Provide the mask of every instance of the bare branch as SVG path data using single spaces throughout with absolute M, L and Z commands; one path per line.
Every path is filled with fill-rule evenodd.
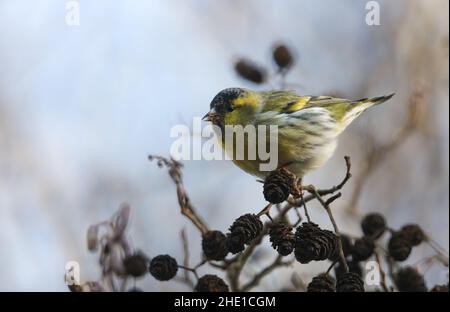
M 181 170 L 182 164 L 178 162 L 173 159 L 169 159 L 159 156 L 151 155 L 148 157 L 150 161 L 156 160 L 159 167 L 167 167 L 169 170 L 169 174 L 175 184 L 177 189 L 177 193 L 178 201 L 182 214 L 188 218 L 197 228 L 204 235 L 208 230 L 206 223 L 198 216 L 189 199 L 182 182 L 182 172 Z
M 375 260 L 377 261 L 381 277 L 381 285 L 384 291 L 388 292 L 391 290 L 387 287 L 386 280 L 386 274 L 384 270 L 383 269 L 381 262 L 380 257 L 377 251 L 375 251 Z
M 343 250 L 342 243 L 340 236 L 341 237 L 337 224 L 332 213 L 329 205 L 322 197 L 315 188 L 315 187 L 311 185 L 307 187 L 308 191 L 312 193 L 326 210 L 335 232 L 339 239 L 338 240 L 338 244 L 340 259 L 344 268 L 345 272 L 348 272 L 349 270 L 345 257 Z M 340 192 L 338 195 L 331 198 L 331 202 L 340 196 Z
M 188 268 L 190 266 L 189 259 L 190 256 L 187 235 L 185 229 L 182 229 L 180 233 L 181 238 L 183 243 L 183 252 L 184 256 L 183 263 L 184 268 Z M 189 270 L 184 270 L 183 280 L 189 287 L 193 289 L 195 285 L 191 278 L 189 274 Z
M 268 275 L 274 270 L 283 266 L 288 266 L 292 264 L 293 260 L 284 262 L 282 260 L 283 256 L 277 256 L 275 260 L 269 265 L 263 269 L 253 277 L 253 279 L 243 286 L 242 287 L 239 291 L 248 291 L 257 286 L 264 277 Z

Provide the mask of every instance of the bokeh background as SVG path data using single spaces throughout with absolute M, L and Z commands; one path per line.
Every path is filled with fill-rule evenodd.
M 186 229 L 191 247 L 192 263 L 200 260 L 200 235 L 178 211 L 175 189 L 166 172 L 148 161 L 147 154 L 168 155 L 173 138 L 169 136 L 171 127 L 180 123 L 190 125 L 193 117 L 204 116 L 213 96 L 221 89 L 232 86 L 268 89 L 242 81 L 232 69 L 236 57 L 246 56 L 273 70 L 269 51 L 275 42 L 283 41 L 295 51 L 296 65 L 286 78 L 303 94 L 339 94 L 353 99 L 396 92 L 394 99 L 359 118 L 342 137 L 336 154 L 324 167 L 307 177 L 307 182 L 322 187 L 334 185 L 345 174 L 343 155 L 352 156 L 354 176 L 333 208 L 343 231 L 359 235 L 359 219 L 365 212 L 378 211 L 384 213 L 393 229 L 409 222 L 417 222 L 448 250 L 449 240 L 449 175 L 448 0 L 378 1 L 381 8 L 381 26 L 367 26 L 365 0 L 279 1 L 272 0 L 234 1 L 179 0 L 165 1 L 80 1 L 80 25 L 71 27 L 65 24 L 66 2 L 58 0 L 27 1 L 23 0 L 0 0 L 0 274 L 2 291 L 65 291 L 64 268 L 68 260 L 80 262 L 82 280 L 95 280 L 99 275 L 97 255 L 87 252 L 85 234 L 89 225 L 107 219 L 123 201 L 133 208 L 129 233 L 133 244 L 151 255 L 169 253 L 181 261 L 183 253 L 179 230 Z M 264 205 L 261 185 L 227 161 L 185 161 L 185 185 L 200 215 L 214 228 L 224 231 L 242 213 L 259 211 Z M 293 269 L 306 281 L 323 268 L 296 266 L 278 271 L 261 283 L 259 290 L 276 290 L 288 286 Z M 161 283 L 149 278 L 137 283 L 147 290 L 185 290 L 187 286 L 176 283 Z M 447 281 L 447 269 L 437 264 L 427 269 L 426 277 L 429 286 Z M 249 274 L 261 266 L 271 249 L 266 241 L 251 264 Z M 321 208 L 313 203 L 310 211 L 313 219 L 324 227 L 332 227 Z M 407 263 L 414 263 L 433 252 L 428 246 L 420 246 Z M 375 150 L 382 150 L 373 166 L 367 166 Z M 419 111 L 410 112 L 414 101 L 420 101 Z M 404 126 L 412 113 L 413 126 Z M 353 191 L 361 183 L 356 199 Z

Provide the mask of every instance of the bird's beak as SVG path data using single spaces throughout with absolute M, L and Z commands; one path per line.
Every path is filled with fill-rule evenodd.
M 220 115 L 214 111 L 212 110 L 213 111 L 209 111 L 202 119 L 202 120 L 212 122 L 214 124 L 218 124 L 220 121 Z
M 211 121 L 211 114 L 210 116 L 211 112 L 209 112 L 204 116 L 203 116 L 202 120 L 207 121 Z

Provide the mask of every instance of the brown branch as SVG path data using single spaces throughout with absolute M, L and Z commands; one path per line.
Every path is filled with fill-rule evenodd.
M 169 159 L 159 156 L 149 155 L 149 161 L 156 160 L 159 167 L 167 167 L 169 170 L 169 174 L 176 186 L 177 192 L 178 202 L 180 207 L 181 213 L 189 219 L 197 228 L 204 235 L 208 230 L 206 223 L 198 216 L 193 207 L 185 190 L 184 186 L 182 182 L 182 173 L 181 169 L 182 165 L 181 163 L 173 159 Z
M 183 244 L 183 255 L 184 253 L 183 266 L 186 268 L 188 268 L 190 264 L 189 261 L 189 257 L 190 257 L 188 241 L 185 229 L 182 229 L 181 233 L 180 234 Z M 195 287 L 194 283 L 191 278 L 188 270 L 184 270 L 184 274 L 183 278 L 185 282 L 189 287 L 193 289 Z
M 344 156 L 344 158 L 346 166 L 346 173 L 342 181 L 337 185 L 331 188 L 323 190 L 317 190 L 318 194 L 322 195 L 320 196 L 331 194 L 336 192 L 342 189 L 344 186 L 352 176 L 351 171 L 351 160 L 350 156 Z
M 253 253 L 256 247 L 261 243 L 264 236 L 268 233 L 269 223 L 266 223 L 263 228 L 259 236 L 251 242 L 249 246 L 240 254 L 228 263 L 227 272 L 227 276 L 230 283 L 230 287 L 232 291 L 238 291 L 239 287 L 239 278 L 242 271 L 246 263 L 249 258 Z
M 330 188 L 326 189 L 317 189 L 317 193 L 322 196 L 333 194 L 342 189 L 352 176 L 351 171 L 351 160 L 349 156 L 345 156 L 344 158 L 346 166 L 346 172 L 344 177 L 342 181 L 338 184 Z M 296 207 L 302 207 L 306 203 L 314 199 L 316 195 L 310 194 L 310 195 L 295 199 L 289 198 L 286 204 L 281 210 L 280 214 L 285 215 L 291 208 Z
M 449 265 L 449 258 L 448 253 L 443 246 L 442 246 L 435 240 L 432 237 L 429 233 L 425 232 L 425 242 L 436 252 L 437 260 L 439 260 L 444 266 L 448 267 Z
M 338 227 L 330 208 L 329 203 L 340 197 L 340 193 L 335 196 L 331 197 L 328 201 L 325 201 L 315 188 L 315 187 L 311 185 L 306 187 L 305 187 L 308 191 L 312 193 L 325 209 L 333 226 L 335 232 L 338 237 L 338 244 L 340 259 L 344 268 L 345 272 L 349 272 L 349 270 L 345 257 L 343 250 L 342 244 L 341 237 Z
M 250 290 L 258 285 L 262 279 L 276 269 L 281 267 L 291 265 L 293 260 L 291 261 L 283 262 L 282 260 L 283 256 L 277 256 L 275 260 L 273 262 L 263 269 L 253 277 L 253 279 L 243 286 L 238 290 L 245 292 Z
M 305 202 L 304 197 L 302 186 L 302 179 L 300 179 L 298 180 L 300 184 L 299 187 L 299 197 L 302 202 L 302 206 L 304 210 L 305 216 L 308 222 L 311 222 L 311 219 Z M 298 211 L 298 209 L 295 210 Z
M 391 290 L 387 287 L 386 280 L 386 274 L 382 267 L 381 261 L 379 255 L 377 251 L 375 251 L 375 259 L 378 264 L 379 269 L 381 277 L 381 285 L 384 291 L 388 292 Z
M 334 260 L 328 268 L 325 273 L 325 274 L 329 274 L 330 272 L 335 266 L 339 261 L 340 260 Z
M 291 277 L 291 283 L 292 283 L 294 288 L 292 289 L 295 291 L 305 291 L 307 290 L 307 286 L 306 284 L 300 276 L 295 272 L 294 272 Z

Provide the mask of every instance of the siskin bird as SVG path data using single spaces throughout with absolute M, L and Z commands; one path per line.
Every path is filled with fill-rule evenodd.
M 338 137 L 352 121 L 368 108 L 382 103 L 390 99 L 395 94 L 357 100 L 350 100 L 326 96 L 301 96 L 292 91 L 272 91 L 260 92 L 239 88 L 228 88 L 220 92 L 215 96 L 210 105 L 210 110 L 203 119 L 211 122 L 221 130 L 220 134 L 224 133 L 225 126 L 243 126 L 252 125 L 256 127 L 262 125 L 277 125 L 276 138 L 271 131 L 269 137 L 275 140 L 278 147 L 278 162 L 277 167 L 284 167 L 301 178 L 308 172 L 321 166 L 330 158 L 335 150 Z M 224 135 L 218 135 L 221 145 L 236 165 L 245 171 L 260 178 L 266 177 L 270 172 L 260 170 L 261 158 L 252 159 L 245 156 L 240 159 L 236 158 L 235 145 L 232 150 L 226 148 Z M 245 149 L 254 142 L 249 142 L 251 136 L 246 136 L 244 141 Z M 248 154 L 246 149 L 244 156 Z

